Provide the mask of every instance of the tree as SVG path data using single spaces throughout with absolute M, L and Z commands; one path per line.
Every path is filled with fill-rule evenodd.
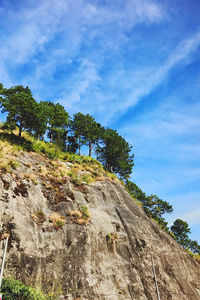
M 130 181 L 127 180 L 126 183 L 126 187 L 129 192 L 133 198 L 138 198 L 136 199 L 142 203 L 144 203 L 147 197 L 145 193 L 134 183 Z
M 36 102 L 32 95 L 31 91 L 30 91 L 29 87 L 24 88 L 23 86 L 19 85 L 20 86 L 15 86 L 8 89 L 3 88 L 1 84 L 0 91 L 1 95 L 0 99 L 0 103 L 2 110 L 2 112 L 8 112 L 7 119 L 7 125 L 12 124 L 12 128 L 15 124 L 19 129 L 19 137 L 21 137 L 21 134 L 22 130 L 28 130 L 33 126 L 35 117 L 35 112 Z
M 31 133 L 33 133 L 38 139 L 39 141 L 40 137 L 43 141 L 47 128 L 48 119 L 49 113 L 49 108 L 46 102 L 41 101 L 41 102 L 36 104 L 35 109 L 35 116 L 33 125 L 31 129 Z
M 71 135 L 68 137 L 68 141 L 69 143 L 67 149 L 68 147 L 67 151 L 75 154 L 77 151 L 79 145 L 78 144 L 77 138 L 75 136 Z
M 190 241 L 188 237 L 188 233 L 192 232 L 191 231 L 188 225 L 188 223 L 180 219 L 176 219 L 171 227 L 171 231 L 172 231 L 176 238 L 177 242 L 185 248 L 187 248 L 189 245 Z
M 85 139 L 87 144 L 88 144 L 89 148 L 89 156 L 91 156 L 92 150 L 93 145 L 100 139 L 101 135 L 102 128 L 100 123 L 97 123 L 93 117 L 88 114 L 85 117 L 85 121 L 83 133 Z
M 148 215 L 149 214 L 152 218 L 158 219 L 156 218 L 162 218 L 162 215 L 168 213 L 172 213 L 173 211 L 172 204 L 171 206 L 168 202 L 164 201 L 156 196 L 157 195 L 151 195 L 147 197 L 146 198 L 143 202 L 143 205 L 144 209 Z
M 106 129 L 102 130 L 102 136 L 100 141 L 97 146 L 96 151 L 97 157 L 107 170 L 114 172 L 120 175 L 120 177 L 124 179 L 128 179 L 132 171 L 132 168 L 134 164 L 133 161 L 134 154 L 130 154 L 132 148 L 124 138 L 118 134 L 116 130 L 114 130 L 107 128 L 109 129 Z
M 73 131 L 75 138 L 77 138 L 78 142 L 78 147 L 79 155 L 81 155 L 81 146 L 84 144 L 86 144 L 86 137 L 85 135 L 86 131 L 85 126 L 86 128 L 86 116 L 83 114 L 79 112 L 73 115 L 73 120 L 71 122 L 71 128 Z
M 196 254 L 200 254 L 200 246 L 197 241 L 194 241 L 190 240 L 189 243 L 189 247 L 192 252 Z
M 46 105 L 48 114 L 48 136 L 50 140 L 51 145 L 53 141 L 58 143 L 59 144 L 60 144 L 61 136 L 63 137 L 63 143 L 64 145 L 64 138 L 65 140 L 65 146 L 63 145 L 63 148 L 66 148 L 68 137 L 67 137 L 69 121 L 69 115 L 66 111 L 64 107 L 58 103 L 56 105 L 52 102 L 43 102 L 43 105 Z

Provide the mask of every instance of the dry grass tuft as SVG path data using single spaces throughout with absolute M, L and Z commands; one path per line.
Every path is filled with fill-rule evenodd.
M 69 213 L 70 216 L 72 216 L 75 222 L 80 225 L 88 225 L 90 221 L 90 214 L 87 207 L 85 205 L 81 205 L 79 210 L 71 211 Z
M 38 211 L 32 214 L 31 216 L 32 220 L 38 224 L 38 225 L 42 225 L 46 220 L 46 217 L 44 213 L 40 210 L 41 211 Z
M 52 212 L 52 213 L 49 218 L 49 220 L 57 230 L 62 228 L 64 225 L 66 220 L 65 217 L 56 212 Z

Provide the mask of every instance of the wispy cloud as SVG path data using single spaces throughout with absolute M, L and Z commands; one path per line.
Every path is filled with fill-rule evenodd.
M 111 1 L 101 5 L 99 1 L 89 1 L 77 0 L 76 2 L 63 0 L 55 1 L 46 1 L 38 2 L 30 8 L 22 4 L 20 8 L 16 11 L 10 7 L 6 7 L 1 12 L 2 16 L 6 14 L 8 19 L 12 25 L 7 27 L 8 33 L 5 38 L 0 50 L 1 60 L 1 71 L 5 74 L 4 79 L 5 84 L 16 83 L 16 78 L 12 72 L 12 70 L 28 64 L 29 72 L 24 74 L 20 79 L 24 83 L 35 86 L 47 83 L 52 81 L 56 67 L 62 63 L 67 66 L 67 61 L 72 61 L 72 66 L 78 58 L 82 67 L 74 70 L 71 75 L 77 83 L 67 90 L 68 104 L 77 106 L 77 99 L 90 91 L 88 87 L 84 89 L 84 85 L 83 80 L 80 87 L 79 78 L 82 78 L 87 72 L 88 66 L 83 67 L 85 59 L 92 65 L 96 72 L 105 67 L 105 58 L 113 52 L 119 51 L 123 44 L 129 42 L 127 32 L 133 28 L 137 24 L 146 22 L 151 23 L 158 22 L 164 18 L 165 13 L 161 5 L 151 0 L 139 1 Z M 63 89 L 65 92 L 65 80 L 62 81 L 63 86 L 59 84 L 59 90 Z M 90 85 L 91 89 L 96 84 L 96 80 L 92 80 Z M 88 52 L 83 52 L 85 47 Z M 60 56 L 55 54 L 60 52 Z
M 200 224 L 200 209 L 198 210 L 191 211 L 188 213 L 184 214 L 179 217 L 184 220 L 185 220 L 192 226 L 199 224 Z
M 200 209 L 195 209 L 195 210 L 187 212 L 188 213 L 180 214 L 176 214 L 171 218 L 168 219 L 169 225 L 173 225 L 171 224 L 173 223 L 175 219 L 181 219 L 185 221 L 190 225 L 188 226 L 192 226 L 199 225 L 200 223 Z

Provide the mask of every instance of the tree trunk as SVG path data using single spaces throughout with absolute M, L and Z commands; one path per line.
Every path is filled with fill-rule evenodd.
M 21 138 L 22 129 L 22 125 L 20 121 L 19 130 L 19 138 Z
M 50 144 L 52 145 L 53 136 L 51 132 L 50 135 Z
M 65 145 L 65 149 L 68 153 L 68 131 L 66 129 L 66 135 L 65 139 L 66 137 Z
M 91 157 L 92 149 L 92 143 L 90 139 L 89 141 L 89 157 Z
M 80 136 L 79 139 L 78 147 L 79 151 L 79 155 L 81 155 L 81 145 Z

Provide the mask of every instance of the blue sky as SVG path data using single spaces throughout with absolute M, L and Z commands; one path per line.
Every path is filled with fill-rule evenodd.
M 155 194 L 174 205 L 174 213 L 166 218 L 171 223 L 177 218 L 181 218 L 188 222 L 192 230 L 191 238 L 200 242 L 200 96 L 200 2 L 196 0 L 171 1 L 137 0 L 34 0 L 18 1 L 0 0 L 0 17 L 1 21 L 0 32 L 1 39 L 0 52 L 0 81 L 7 87 L 20 84 L 29 86 L 37 100 L 47 100 L 62 103 L 71 115 L 79 111 L 93 115 L 102 124 L 118 130 L 134 147 L 135 165 L 133 169 L 132 180 L 148 194 Z

